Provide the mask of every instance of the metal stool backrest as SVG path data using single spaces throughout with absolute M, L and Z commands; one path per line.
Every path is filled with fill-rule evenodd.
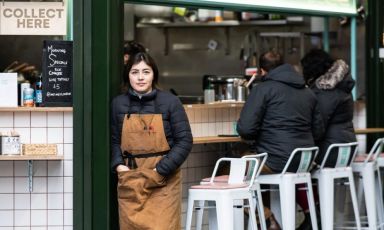
M 300 154 L 300 160 L 299 165 L 297 168 L 296 173 L 303 173 L 308 172 L 309 169 L 313 161 L 316 157 L 318 153 L 319 149 L 318 147 L 309 147 L 305 148 L 298 148 L 294 149 L 287 162 L 282 172 L 281 171 L 281 175 L 284 175 L 290 167 L 293 159 L 296 155 Z
M 371 149 L 369 153 L 364 162 L 365 164 L 370 161 L 372 160 L 375 161 L 379 155 L 383 152 L 384 142 L 384 138 L 378 138 L 375 143 L 373 147 Z
M 320 167 L 320 169 L 323 169 L 331 152 L 334 148 L 338 150 L 338 155 L 336 163 L 334 167 L 335 168 L 345 167 L 349 166 L 354 159 L 356 155 L 358 148 L 358 144 L 357 142 L 354 142 L 350 143 L 339 143 L 331 144 L 328 148 Z
M 220 158 L 216 163 L 215 167 L 213 172 L 209 183 L 214 183 L 214 179 L 216 176 L 217 171 L 219 166 L 221 162 L 230 162 L 230 167 L 229 178 L 227 182 L 229 184 L 236 184 L 247 183 L 249 184 L 248 188 L 252 187 L 259 167 L 259 160 L 254 158 Z M 250 175 L 250 178 L 248 180 L 247 175 Z
M 254 158 L 258 159 L 260 163 L 256 174 L 256 178 L 258 177 L 261 172 L 262 169 L 267 159 L 268 155 L 266 152 L 263 153 L 250 155 L 246 155 L 241 158 Z M 254 165 L 250 165 L 253 163 L 249 163 L 251 164 L 248 166 L 253 166 L 254 168 Z M 250 175 L 247 175 L 247 177 L 248 179 Z

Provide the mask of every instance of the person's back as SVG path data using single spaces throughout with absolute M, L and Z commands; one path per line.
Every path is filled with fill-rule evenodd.
M 353 112 L 354 106 L 351 91 L 355 83 L 350 74 L 348 65 L 342 60 L 334 60 L 329 54 L 322 50 L 315 49 L 306 54 L 304 58 L 301 61 L 303 68 L 304 77 L 307 83 L 316 95 L 326 130 L 325 134 L 323 139 L 317 143 L 320 149 L 316 162 L 320 164 L 324 157 L 326 151 L 329 146 L 334 143 L 340 143 L 355 142 L 356 138 L 354 132 L 353 121 Z M 326 166 L 333 166 L 336 161 L 337 155 L 336 153 L 331 153 L 330 157 L 328 158 Z
M 267 152 L 268 154 L 266 165 L 275 172 L 281 172 L 291 153 L 295 148 L 314 146 L 314 138 L 318 138 L 322 135 L 323 129 L 321 118 L 316 106 L 317 106 L 316 98 L 310 89 L 306 88 L 304 80 L 294 69 L 291 65 L 282 63 L 280 55 L 269 51 L 260 58 L 260 67 L 267 72 L 263 82 L 252 89 L 251 93 L 245 104 L 240 116 L 237 127 L 237 131 L 242 138 L 256 141 L 255 145 L 257 153 Z

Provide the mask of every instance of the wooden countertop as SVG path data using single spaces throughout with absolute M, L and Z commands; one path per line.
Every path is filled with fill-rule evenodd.
M 71 107 L 0 107 L 0 112 L 68 112 L 73 111 L 73 108 Z
M 355 129 L 355 134 L 363 134 L 378 133 L 384 133 L 384 128 L 363 128 L 361 129 Z
M 216 143 L 222 143 L 237 142 L 241 141 L 241 138 L 239 137 L 222 137 L 214 136 L 210 136 L 208 137 L 194 137 L 193 139 L 193 143 L 196 144 Z M 382 133 L 384 133 L 384 128 L 364 128 L 360 129 L 355 129 L 355 134 L 359 135 L 360 134 Z
M 244 102 L 230 101 L 232 102 L 216 102 L 208 104 L 185 104 L 184 107 L 186 109 L 212 108 L 241 108 L 244 106 Z

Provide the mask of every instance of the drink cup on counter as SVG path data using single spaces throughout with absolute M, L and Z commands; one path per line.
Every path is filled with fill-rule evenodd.
M 204 103 L 206 104 L 213 103 L 215 100 L 215 93 L 214 89 L 205 89 L 204 92 Z

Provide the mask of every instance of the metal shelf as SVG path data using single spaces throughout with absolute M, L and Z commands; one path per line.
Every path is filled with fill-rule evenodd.
M 221 27 L 244 26 L 274 26 L 285 25 L 300 24 L 304 21 L 302 17 L 301 20 L 289 20 L 285 19 L 281 20 L 264 20 L 244 21 L 228 20 L 220 22 L 179 22 L 169 23 L 171 22 L 163 23 L 152 24 L 150 23 L 139 23 L 135 26 L 138 28 L 162 27 L 170 28 L 183 27 Z

